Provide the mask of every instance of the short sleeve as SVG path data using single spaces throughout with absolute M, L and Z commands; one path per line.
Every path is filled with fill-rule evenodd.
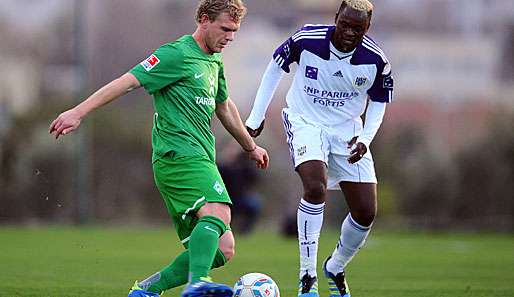
M 376 102 L 389 103 L 393 101 L 393 94 L 394 80 L 392 74 L 390 63 L 386 62 L 377 69 L 377 73 L 373 84 L 369 90 L 368 89 L 368 94 L 371 100 Z
M 227 100 L 228 96 L 226 81 L 224 74 L 224 67 L 223 62 L 220 62 L 220 64 L 218 76 L 218 87 L 216 97 L 215 99 L 217 103 L 222 103 Z
M 180 80 L 183 76 L 183 71 L 184 59 L 182 51 L 181 51 L 171 44 L 160 46 L 153 54 L 130 70 L 130 73 L 136 77 L 142 86 L 146 89 L 148 93 L 152 94 Z
M 299 63 L 300 55 L 301 51 L 298 42 L 295 42 L 292 37 L 290 37 L 276 49 L 273 55 L 274 60 L 286 73 L 290 73 L 290 66 L 293 62 Z

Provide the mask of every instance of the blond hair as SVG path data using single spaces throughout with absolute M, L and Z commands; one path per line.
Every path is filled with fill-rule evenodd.
M 363 12 L 365 12 L 371 17 L 374 8 L 372 3 L 368 0 L 343 0 L 340 7 L 339 12 L 342 8 L 346 6 L 350 7 L 355 10 Z
M 219 15 L 225 12 L 228 13 L 232 20 L 236 22 L 240 22 L 245 15 L 247 10 L 242 0 L 201 0 L 197 8 L 195 18 L 196 22 L 200 22 L 202 16 L 207 15 L 210 21 L 214 21 Z

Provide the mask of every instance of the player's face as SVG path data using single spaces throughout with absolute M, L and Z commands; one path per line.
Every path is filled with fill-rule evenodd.
M 220 52 L 234 39 L 235 33 L 240 29 L 240 23 L 233 20 L 228 13 L 222 13 L 213 21 L 207 21 L 205 24 L 206 34 L 206 38 L 205 42 L 207 47 L 211 54 Z
M 344 52 L 349 52 L 356 48 L 356 47 L 362 40 L 370 25 L 370 19 L 367 13 L 358 11 L 350 7 L 346 6 L 336 15 L 336 29 L 332 39 L 335 47 Z

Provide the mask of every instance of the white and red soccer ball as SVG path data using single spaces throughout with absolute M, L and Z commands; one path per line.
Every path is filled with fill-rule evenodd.
M 239 279 L 234 286 L 234 293 L 233 297 L 280 297 L 279 289 L 277 285 L 272 278 L 264 274 L 260 273 L 248 273 L 239 278 Z

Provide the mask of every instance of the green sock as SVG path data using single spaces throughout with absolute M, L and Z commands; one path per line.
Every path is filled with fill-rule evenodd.
M 186 284 L 188 280 L 189 268 L 189 250 L 183 251 L 183 253 L 176 257 L 172 263 L 164 268 L 159 272 L 153 275 L 147 279 L 139 283 L 140 287 L 150 292 L 161 294 L 167 290 Z M 217 249 L 215 257 L 211 269 L 217 268 L 222 266 L 226 263 L 226 259 L 220 249 Z
M 225 265 L 227 261 L 224 255 L 220 249 L 217 249 L 215 257 L 211 269 L 213 269 L 221 267 Z
M 154 281 L 148 286 L 147 291 L 160 294 L 166 290 L 172 288 L 177 287 L 186 283 L 188 279 L 189 254 L 187 250 L 186 250 L 175 258 L 172 263 L 164 268 L 159 272 L 160 278 Z M 141 282 L 144 283 L 145 281 Z
M 221 219 L 211 216 L 205 216 L 200 218 L 197 224 L 192 231 L 189 242 L 189 253 L 190 265 L 189 263 L 190 281 L 192 282 L 200 280 L 201 277 L 207 277 L 210 269 L 213 263 L 219 242 L 219 237 L 225 232 L 227 227 Z

